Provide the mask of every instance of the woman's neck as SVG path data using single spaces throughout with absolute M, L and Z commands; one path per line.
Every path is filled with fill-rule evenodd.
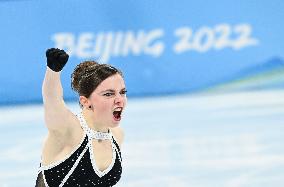
M 89 128 L 91 128 L 93 130 L 101 132 L 107 132 L 109 131 L 109 127 L 105 126 L 106 125 L 101 125 L 98 123 L 94 121 L 94 115 L 93 111 L 85 110 L 83 110 L 83 115 Z

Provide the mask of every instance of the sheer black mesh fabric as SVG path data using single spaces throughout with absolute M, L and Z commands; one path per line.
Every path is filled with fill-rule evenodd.
M 40 172 L 37 177 L 36 183 L 36 187 L 45 187 L 44 181 L 43 177 L 42 172 Z

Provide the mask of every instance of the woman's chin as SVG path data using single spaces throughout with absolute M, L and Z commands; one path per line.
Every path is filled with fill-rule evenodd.
M 119 126 L 120 122 L 121 121 L 112 120 L 112 124 L 111 122 L 110 126 L 112 128 Z

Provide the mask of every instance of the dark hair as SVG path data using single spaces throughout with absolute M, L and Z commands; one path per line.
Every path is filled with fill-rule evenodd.
M 79 94 L 79 96 L 84 96 L 87 98 L 90 96 L 93 91 L 97 88 L 100 83 L 109 77 L 118 73 L 119 74 L 123 77 L 123 76 L 122 72 L 118 69 L 110 65 L 106 64 L 100 64 L 94 61 L 84 61 L 77 65 L 74 70 L 71 76 L 71 86 L 73 90 Z

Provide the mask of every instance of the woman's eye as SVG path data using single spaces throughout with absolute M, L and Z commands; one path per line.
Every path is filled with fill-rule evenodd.
M 105 93 L 104 96 L 112 96 L 114 94 L 112 93 Z
M 126 91 L 122 91 L 121 94 L 124 95 L 128 92 L 125 90 Z

